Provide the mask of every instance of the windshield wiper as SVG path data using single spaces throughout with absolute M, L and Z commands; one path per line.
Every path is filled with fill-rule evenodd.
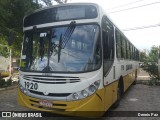
M 58 51 L 58 63 L 60 61 L 61 49 L 64 49 L 66 45 L 70 39 L 71 36 L 76 26 L 75 27 L 76 22 L 74 21 L 72 21 L 69 25 L 63 36 L 61 35 L 63 34 L 61 34 L 59 42 Z

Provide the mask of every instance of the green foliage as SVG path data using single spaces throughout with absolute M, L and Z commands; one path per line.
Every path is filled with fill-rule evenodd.
M 6 37 L 4 36 L 0 36 L 0 56 L 3 56 L 7 58 L 9 55 L 9 51 L 7 46 L 7 42 L 5 41 Z
M 7 47 L 1 47 L 0 45 L 0 56 L 4 56 L 6 59 L 9 55 L 9 52 Z
M 144 52 L 140 52 L 140 60 L 139 58 L 140 62 L 145 62 L 146 58 L 147 60 L 147 56 L 146 52 L 142 51 Z
M 16 57 L 20 56 L 21 46 L 21 45 L 23 38 L 23 17 L 26 15 L 31 13 L 32 12 L 36 9 L 40 8 L 44 6 L 51 6 L 52 4 L 52 0 L 0 0 L 0 44 L 2 44 L 7 45 L 7 41 L 9 32 L 13 32 L 14 34 L 14 42 L 12 46 L 11 47 L 13 52 L 13 56 Z M 0 55 L 5 56 L 6 56 L 6 53 L 4 52 L 2 53 L 0 53 Z M 57 2 L 59 1 L 63 1 L 61 0 L 57 0 Z M 64 0 L 66 1 L 68 0 Z
M 150 82 L 151 84 L 157 82 L 155 81 L 159 80 L 158 67 L 158 47 L 154 46 L 153 45 L 150 51 L 149 50 L 148 56 L 145 57 L 144 62 L 144 68 L 143 69 L 148 72 L 150 76 L 152 81 Z
M 156 85 L 157 81 L 156 79 L 152 78 L 149 82 L 148 80 L 148 85 L 152 86 L 155 85 Z
M 9 78 L 6 82 L 1 76 L 0 79 L 0 88 L 7 87 L 12 85 L 12 80 L 10 79 Z
M 34 0 L 0 0 L 0 24 L 0 44 L 4 44 L 7 45 L 7 42 L 9 31 L 12 31 L 14 34 L 14 42 L 12 46 L 11 47 L 13 52 L 13 56 L 20 56 L 21 45 L 23 38 L 23 29 L 22 31 L 23 25 L 23 17 L 27 14 L 31 13 L 32 11 L 41 7 L 41 5 L 36 3 L 32 1 Z M 2 56 L 6 56 L 5 53 L 1 53 Z
M 7 87 L 12 85 L 12 79 L 11 78 L 6 81 L 5 81 L 1 75 L 0 73 L 0 88 Z
M 0 88 L 5 86 L 5 80 L 1 78 L 3 77 L 0 76 Z
M 153 45 L 149 53 L 148 61 L 158 63 L 158 47 L 154 46 Z
M 155 79 L 159 79 L 158 72 L 158 67 L 156 63 L 152 62 L 153 63 L 149 62 L 151 63 L 145 63 L 145 65 L 144 70 L 148 72 L 151 78 Z
M 10 86 L 12 83 L 12 82 L 11 78 L 6 81 L 6 86 Z

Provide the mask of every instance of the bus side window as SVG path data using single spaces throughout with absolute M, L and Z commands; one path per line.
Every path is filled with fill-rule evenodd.
M 126 59 L 126 40 L 123 36 L 122 39 L 122 43 L 123 55 L 124 59 Z
M 104 63 L 104 75 L 106 75 L 106 74 L 112 65 L 114 60 L 114 38 L 113 34 L 114 36 L 113 32 L 114 34 L 113 29 L 113 27 L 111 23 L 105 19 L 103 19 L 102 21 L 102 25 L 103 33 L 102 31 L 103 37 L 102 36 L 103 40 L 103 57 L 104 61 L 103 59 Z
M 123 57 L 122 46 L 122 42 L 121 35 L 116 29 L 116 46 L 117 50 L 116 48 L 117 58 L 122 58 Z
M 126 43 L 126 39 L 125 39 L 123 34 L 119 33 L 121 32 L 117 30 L 115 31 L 116 41 L 116 48 L 117 58 L 120 59 L 126 59 L 127 57 Z

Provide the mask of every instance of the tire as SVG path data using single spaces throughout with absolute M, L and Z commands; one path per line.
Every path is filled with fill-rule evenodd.
M 113 107 L 114 109 L 118 107 L 119 106 L 122 95 L 122 86 L 119 81 L 117 91 L 117 99 L 115 103 L 114 102 Z
M 137 81 L 136 79 L 133 83 L 133 85 L 136 85 L 136 81 Z

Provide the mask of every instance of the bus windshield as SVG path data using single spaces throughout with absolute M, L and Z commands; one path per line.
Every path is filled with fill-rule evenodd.
M 90 24 L 86 25 L 75 25 L 75 27 L 72 32 L 65 35 L 66 32 L 69 26 L 65 26 L 53 27 L 45 29 L 38 29 L 36 33 L 32 30 L 28 31 L 25 32 L 21 61 L 21 70 L 24 71 L 46 72 L 81 72 L 92 71 L 97 69 L 100 68 L 101 64 L 101 48 L 100 33 L 99 35 L 100 30 L 98 25 L 94 24 Z M 62 43 L 65 46 L 61 46 Z M 68 41 L 64 40 L 68 39 Z

